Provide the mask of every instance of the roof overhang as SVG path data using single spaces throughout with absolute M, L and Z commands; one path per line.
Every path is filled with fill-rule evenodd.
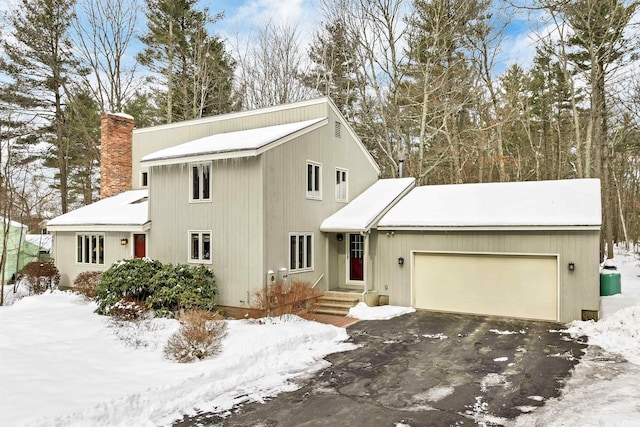
M 87 224 L 65 225 L 56 225 L 48 227 L 48 230 L 54 232 L 140 232 L 140 233 L 148 231 L 151 227 L 151 220 L 144 224 Z
M 258 148 L 220 151 L 216 152 L 206 152 L 188 155 L 171 156 L 148 160 L 141 160 L 141 165 L 149 167 L 155 166 L 179 164 L 207 161 L 239 158 L 252 157 L 256 157 L 265 152 L 322 127 L 328 124 L 328 118 L 325 117 L 310 125 L 302 129 L 300 129 L 285 136 L 274 140 Z
M 401 178 L 399 179 L 391 179 L 379 180 L 344 207 L 323 221 L 320 227 L 320 231 L 327 232 L 368 233 L 371 229 L 375 227 L 380 219 L 402 198 L 415 187 L 415 178 Z M 375 202 L 382 202 L 377 207 Z M 357 217 L 364 213 L 364 217 Z
M 528 232 L 537 231 L 601 231 L 600 225 L 587 225 L 565 226 L 567 225 L 553 226 L 548 225 L 532 226 L 528 225 L 524 226 L 513 226 L 380 226 L 376 229 L 380 231 L 410 231 L 419 232 L 423 231 L 446 232 L 471 232 L 494 231 L 524 231 Z

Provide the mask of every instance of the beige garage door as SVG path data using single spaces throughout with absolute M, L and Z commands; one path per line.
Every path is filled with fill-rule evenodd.
M 413 267 L 413 300 L 415 308 L 443 311 L 549 320 L 558 320 L 557 256 L 547 256 L 441 253 L 415 253 Z

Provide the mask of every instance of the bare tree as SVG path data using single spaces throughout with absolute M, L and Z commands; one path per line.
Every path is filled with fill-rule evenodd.
M 76 34 L 76 45 L 84 63 L 92 72 L 83 76 L 84 87 L 90 90 L 101 108 L 101 112 L 110 111 L 119 112 L 123 110 L 123 105 L 135 89 L 135 76 L 137 63 L 134 55 L 130 54 L 131 45 L 135 35 L 135 30 L 139 8 L 136 0 L 126 2 L 106 0 L 81 0 L 76 9 L 76 15 L 73 24 Z
M 407 59 L 403 48 L 406 44 L 406 19 L 409 1 L 405 0 L 322 0 L 322 8 L 323 14 L 328 22 L 340 21 L 344 26 L 346 38 L 352 42 L 353 56 L 356 66 L 359 67 L 357 88 L 360 100 L 360 121 L 358 129 L 361 138 L 381 167 L 383 177 L 393 177 L 398 175 L 398 160 L 405 157 L 404 149 L 410 142 L 410 137 L 402 128 L 402 112 L 400 88 L 405 77 L 405 70 Z
M 244 108 L 258 108 L 302 100 L 311 96 L 311 90 L 299 79 L 304 72 L 305 57 L 304 52 L 299 42 L 299 34 L 296 27 L 285 24 L 276 24 L 270 20 L 260 31 L 255 42 L 248 41 L 244 47 L 240 45 L 240 41 L 236 41 L 236 49 L 238 69 L 238 90 L 243 96 Z

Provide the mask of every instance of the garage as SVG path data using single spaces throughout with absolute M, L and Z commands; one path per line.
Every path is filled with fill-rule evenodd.
M 373 284 L 370 288 L 391 305 L 407 305 L 426 310 L 564 322 L 597 318 L 600 303 L 599 292 L 599 252 L 601 213 L 599 181 L 594 179 L 442 185 L 428 185 L 416 187 L 388 210 L 375 227 L 376 233 L 370 236 L 370 250 Z
M 558 257 L 553 255 L 529 255 L 466 253 L 437 253 L 413 252 L 412 300 L 414 308 L 451 312 L 469 313 L 555 321 L 558 317 Z

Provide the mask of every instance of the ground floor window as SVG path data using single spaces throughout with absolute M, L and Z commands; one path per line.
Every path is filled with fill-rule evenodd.
M 305 233 L 289 233 L 290 271 L 293 272 L 308 271 L 313 270 L 313 232 L 307 232 Z
M 211 231 L 190 231 L 189 234 L 189 262 L 204 262 L 211 263 Z
M 105 238 L 103 234 L 77 234 L 76 238 L 77 254 L 76 262 L 80 264 L 91 264 L 104 265 L 104 244 Z

